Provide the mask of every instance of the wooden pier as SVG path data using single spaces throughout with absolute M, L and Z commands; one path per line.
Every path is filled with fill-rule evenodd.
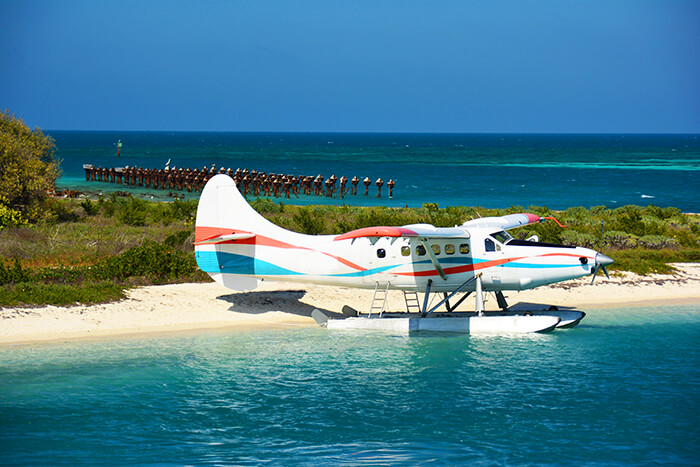
M 214 165 L 210 168 L 178 168 L 152 169 L 140 167 L 122 167 L 110 168 L 96 167 L 91 164 L 84 164 L 86 181 L 92 181 L 164 190 L 195 192 L 201 191 L 208 180 L 216 174 L 226 174 L 233 178 L 239 190 L 245 195 L 285 198 L 302 194 L 309 195 L 343 198 L 347 195 L 357 195 L 360 179 L 355 176 L 350 180 L 344 176 L 337 178 L 334 174 L 327 178 L 319 174 L 315 176 L 301 175 L 289 175 L 260 172 L 255 170 L 223 168 L 216 169 Z M 362 182 L 365 187 L 364 196 L 369 196 L 370 187 L 373 183 L 369 177 L 365 177 Z M 379 177 L 374 183 L 377 188 L 377 197 L 381 197 L 384 181 Z M 392 178 L 387 184 L 389 198 L 393 197 L 395 183 Z

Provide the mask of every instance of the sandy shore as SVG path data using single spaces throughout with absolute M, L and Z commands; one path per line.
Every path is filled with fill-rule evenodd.
M 114 303 L 89 306 L 22 308 L 0 308 L 0 344 L 15 344 L 122 336 L 210 330 L 245 330 L 316 326 L 310 315 L 314 307 L 338 313 L 346 303 L 356 308 L 368 308 L 374 291 L 345 288 L 278 282 L 264 282 L 253 292 L 234 292 L 215 283 L 166 285 L 137 288 L 129 291 L 127 299 Z M 687 303 L 700 304 L 700 263 L 675 265 L 680 272 L 673 275 L 640 276 L 625 274 L 607 279 L 601 275 L 597 278 L 594 286 L 590 286 L 590 277 L 522 292 L 510 292 L 505 295 L 511 305 L 518 303 L 538 303 L 585 309 L 621 306 L 668 305 Z M 404 304 L 402 292 L 391 291 L 388 302 L 391 310 L 404 311 Z M 496 299 L 488 294 L 486 308 L 496 309 Z M 473 301 L 468 298 L 462 306 L 465 310 L 473 306 Z

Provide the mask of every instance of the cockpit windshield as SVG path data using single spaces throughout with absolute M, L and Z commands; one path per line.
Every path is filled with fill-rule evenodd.
M 509 233 L 504 230 L 497 232 L 491 234 L 491 238 L 492 237 L 500 242 L 500 243 L 505 244 L 509 241 L 513 239 L 513 238 Z

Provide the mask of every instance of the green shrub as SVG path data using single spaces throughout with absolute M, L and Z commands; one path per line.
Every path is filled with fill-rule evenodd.
M 27 224 L 27 221 L 23 217 L 20 211 L 11 208 L 7 206 L 2 203 L 2 198 L 0 195 L 0 229 L 6 227 L 10 227 Z
M 660 220 L 666 220 L 671 218 L 682 214 L 680 209 L 673 207 L 660 208 L 660 207 L 652 205 L 643 208 L 643 213 L 654 217 Z
M 699 242 L 695 235 L 694 236 L 692 232 L 685 229 L 676 229 L 671 235 L 678 241 L 681 246 L 686 247 L 698 247 Z
M 561 233 L 562 245 L 580 246 L 588 248 L 600 248 L 600 239 L 592 235 L 584 233 L 579 232 L 575 230 L 566 230 Z
M 142 276 L 156 283 L 165 283 L 183 276 L 192 275 L 196 269 L 196 263 L 193 254 L 177 251 L 173 251 L 165 245 L 153 242 L 149 242 L 143 245 L 130 249 L 118 256 L 105 258 L 90 269 L 90 276 L 97 280 L 118 280 L 123 281 L 131 277 Z
M 107 217 L 113 217 L 116 213 L 118 205 L 117 202 L 117 197 L 116 193 L 111 193 L 109 198 L 105 199 L 101 196 L 98 200 L 98 205 L 100 205 L 102 209 L 103 214 Z
M 192 248 L 193 237 L 193 233 L 189 230 L 183 230 L 169 236 L 163 241 L 163 245 L 170 247 L 174 249 L 190 251 Z
M 679 262 L 696 262 L 700 260 L 700 249 L 682 251 L 680 250 L 666 249 L 654 250 L 642 248 L 634 248 L 630 249 L 618 250 L 605 253 L 616 261 L 607 268 L 610 270 L 628 271 L 643 275 L 651 273 L 659 273 L 661 274 L 673 272 L 674 268 L 668 263 Z
M 94 216 L 98 214 L 100 210 L 100 206 L 98 203 L 94 202 L 87 198 L 80 203 L 80 204 L 87 216 Z
M 678 248 L 678 240 L 659 235 L 646 235 L 639 238 L 638 242 L 638 246 L 645 248 L 652 249 L 661 249 Z
M 176 199 L 171 203 L 166 203 L 172 213 L 172 217 L 176 220 L 181 220 L 185 221 L 193 219 L 196 215 L 198 200 L 186 200 Z
M 533 229 L 537 234 L 541 242 L 545 242 L 559 244 L 563 244 L 563 236 L 564 230 L 560 227 L 554 222 L 545 222 L 538 224 L 534 225 Z
M 425 223 L 427 219 L 414 210 L 410 210 L 382 207 L 373 207 L 360 210 L 354 217 L 354 222 L 349 221 L 348 225 L 354 224 L 354 228 L 349 230 L 375 226 L 398 226 L 419 223 Z M 436 218 L 441 215 L 435 211 Z
M 249 203 L 258 213 L 263 214 L 284 213 L 284 204 L 281 202 L 277 203 L 269 198 L 257 198 Z
M 129 197 L 128 201 L 120 203 L 118 211 L 118 217 L 120 221 L 127 225 L 136 226 L 142 226 L 146 225 L 147 202 L 139 198 Z
M 630 248 L 634 247 L 637 243 L 637 237 L 627 233 L 621 231 L 617 231 L 613 230 L 604 233 L 605 246 L 617 249 L 621 249 Z
M 615 210 L 616 217 L 611 227 L 612 229 L 621 231 L 641 237 L 647 233 L 644 221 L 643 221 L 640 208 L 636 206 L 626 206 Z
M 54 141 L 49 135 L 44 135 L 38 127 L 32 130 L 19 118 L 15 117 L 8 111 L 0 111 L 0 194 L 2 194 L 2 204 L 12 210 L 22 212 L 22 218 L 32 221 L 39 219 L 45 214 L 45 210 L 41 207 L 51 191 L 55 188 L 55 182 L 60 174 L 60 162 L 55 155 L 55 146 Z
M 312 235 L 317 235 L 323 233 L 325 228 L 325 224 L 322 213 L 317 212 L 311 207 L 305 206 L 299 209 L 293 216 L 293 222 L 296 224 L 298 232 Z
M 61 265 L 61 266 L 53 268 L 39 268 L 32 273 L 31 282 L 37 282 L 63 284 L 75 284 L 81 282 L 85 279 L 85 275 L 88 268 L 84 267 L 66 267 Z
M 16 257 L 11 268 L 5 265 L 3 260 L 0 260 L 0 285 L 7 284 L 28 282 L 31 278 L 29 271 L 23 269 L 19 260 Z

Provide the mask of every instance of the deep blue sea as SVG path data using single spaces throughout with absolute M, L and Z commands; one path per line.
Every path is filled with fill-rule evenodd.
M 700 305 L 650 308 L 592 309 L 576 329 L 521 336 L 414 335 L 409 337 L 373 332 L 330 331 L 319 327 L 268 331 L 204 333 L 173 337 L 114 339 L 105 341 L 0 347 L 0 465 L 262 465 L 587 465 L 700 465 Z
M 460 205 L 499 208 L 534 205 L 560 209 L 576 206 L 605 206 L 613 208 L 629 204 L 679 207 L 685 212 L 700 212 L 700 135 L 430 134 L 236 133 L 190 132 L 91 132 L 49 131 L 56 141 L 58 157 L 63 159 L 63 176 L 57 185 L 96 193 L 122 188 L 118 186 L 96 182 L 85 183 L 83 164 L 107 167 L 137 166 L 160 169 L 170 160 L 170 167 L 198 168 L 216 166 L 298 175 L 340 176 L 388 180 L 395 179 L 394 197 L 389 200 L 385 184 L 382 198 L 377 198 L 374 183 L 367 198 L 361 185 L 359 196 L 346 196 L 343 200 L 311 196 L 285 202 L 297 204 L 318 204 L 381 205 L 418 207 L 425 203 L 438 203 L 441 207 Z M 138 190 L 142 196 L 168 199 L 162 191 Z M 116 143 L 120 139 L 123 145 L 121 156 L 117 157 Z

